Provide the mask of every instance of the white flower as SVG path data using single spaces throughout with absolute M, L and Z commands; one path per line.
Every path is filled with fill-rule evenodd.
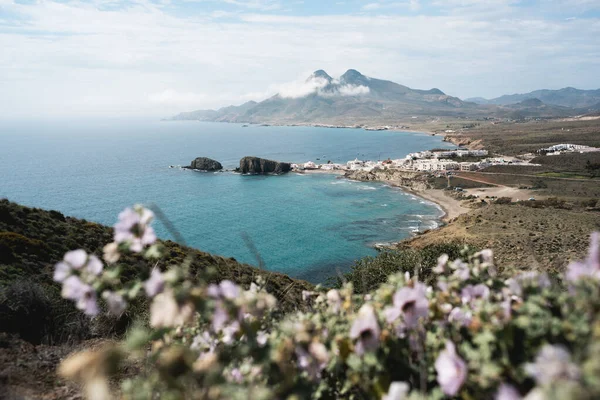
M 579 370 L 577 366 L 571 362 L 571 358 L 567 349 L 559 345 L 552 345 L 546 344 L 540 350 L 536 356 L 535 363 L 529 363 L 525 365 L 525 370 L 528 375 L 534 378 L 539 385 L 546 385 L 561 380 L 578 379 L 579 375 Z
M 494 397 L 494 400 L 521 400 L 522 398 L 520 394 L 515 387 L 509 384 L 502 383 L 499 387 Z
M 118 245 L 116 242 L 112 242 L 110 243 L 109 243 L 103 247 L 103 258 L 108 264 L 112 264 L 116 263 L 119 259 L 120 258 L 120 254 L 118 250 Z
M 103 291 L 102 296 L 106 302 L 110 314 L 117 316 L 120 316 L 125 310 L 127 306 L 127 303 L 121 294 L 109 291 Z
M 388 393 L 382 396 L 382 400 L 404 400 L 407 396 L 409 392 L 409 385 L 405 382 L 392 382 L 389 387 Z
M 337 313 L 340 311 L 342 303 L 340 295 L 338 290 L 334 289 L 330 289 L 326 294 L 327 302 L 329 306 L 333 312 Z
M 433 272 L 439 274 L 441 274 L 445 272 L 449 258 L 448 254 L 443 254 L 438 258 L 436 267 L 434 267 Z
M 454 344 L 449 340 L 446 344 L 446 349 L 440 353 L 435 362 L 435 367 L 437 374 L 437 380 L 443 392 L 444 393 L 449 396 L 455 396 L 459 391 L 466 379 L 467 375 L 467 367 L 464 361 L 456 352 Z
M 566 275 L 566 279 L 571 282 L 574 282 L 583 278 L 600 279 L 600 232 L 593 232 L 591 236 L 588 257 L 582 262 L 573 262 L 568 265 Z
M 152 269 L 150 277 L 147 281 L 145 281 L 143 285 L 145 290 L 148 297 L 153 297 L 160 293 L 164 290 L 165 282 L 163 276 L 158 268 L 156 267 Z
M 194 308 L 192 304 L 188 303 L 182 304 L 183 305 L 178 304 L 171 291 L 165 291 L 155 296 L 150 308 L 150 325 L 155 328 L 166 327 L 175 327 L 180 326 L 189 321 L 193 317 Z

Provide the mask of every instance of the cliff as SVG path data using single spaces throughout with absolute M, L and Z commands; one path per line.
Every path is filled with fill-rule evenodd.
M 352 171 L 345 174 L 345 178 L 363 181 L 378 181 L 387 182 L 394 185 L 403 187 L 411 190 L 420 191 L 431 188 L 428 182 L 427 174 L 420 172 L 404 171 L 393 169 L 375 169 L 371 171 Z
M 259 158 L 257 157 L 248 156 L 244 157 L 240 160 L 240 165 L 238 171 L 244 174 L 279 174 L 289 172 L 291 169 L 291 164 L 289 163 L 281 162 Z

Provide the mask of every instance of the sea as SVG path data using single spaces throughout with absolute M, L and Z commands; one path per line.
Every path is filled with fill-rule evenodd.
M 208 173 L 182 169 L 177 166 L 189 164 L 192 159 L 203 156 L 218 160 L 228 169 L 234 169 L 242 156 L 255 156 L 289 162 L 344 163 L 352 159 L 377 160 L 400 158 L 411 152 L 435 148 L 452 148 L 441 137 L 415 132 L 367 131 L 360 129 L 268 126 L 182 121 L 97 119 L 93 120 L 0 121 L 0 196 L 24 205 L 57 210 L 67 215 L 113 226 L 121 209 L 136 204 L 153 205 L 165 216 L 156 220 L 154 225 L 160 238 L 176 240 L 167 226 L 175 226 L 185 244 L 193 247 L 317 283 L 323 282 L 330 276 L 348 271 L 357 259 L 378 254 L 373 245 L 406 239 L 416 232 L 436 227 L 443 213 L 436 205 L 386 184 L 355 182 L 336 175 L 290 173 L 278 176 L 246 176 L 231 172 Z

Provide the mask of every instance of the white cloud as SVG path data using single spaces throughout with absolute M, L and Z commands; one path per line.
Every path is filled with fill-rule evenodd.
M 357 96 L 367 94 L 371 91 L 368 87 L 361 85 L 343 85 L 338 88 L 339 93 L 343 96 Z
M 591 88 L 598 86 L 597 73 L 600 67 L 600 18 L 581 18 L 576 12 L 554 19 L 516 9 L 510 0 L 447 0 L 443 15 L 427 15 L 424 1 L 419 16 L 385 15 L 373 16 L 364 14 L 308 16 L 261 14 L 225 14 L 181 15 L 168 12 L 168 7 L 144 2 L 103 12 L 93 4 L 72 2 L 60 3 L 48 1 L 31 6 L 0 0 L 6 16 L 16 14 L 20 18 L 0 22 L 0 117 L 100 113 L 106 115 L 117 113 L 153 115 L 159 118 L 181 111 L 224 106 L 250 100 L 261 100 L 279 91 L 292 96 L 316 90 L 318 84 L 284 84 L 299 73 L 304 77 L 320 67 L 335 77 L 351 67 L 373 77 L 387 79 L 412 87 L 426 89 L 436 87 L 451 95 L 491 97 L 507 93 L 568 86 Z M 565 16 L 578 16 L 577 23 L 566 21 Z M 574 0 L 582 7 L 591 7 L 585 0 Z M 342 89 L 353 95 L 363 89 Z
M 279 95 L 284 98 L 299 98 L 307 96 L 314 93 L 318 93 L 320 89 L 324 88 L 328 83 L 327 79 L 322 78 L 318 78 L 312 77 L 304 81 L 294 81 L 275 86 Z

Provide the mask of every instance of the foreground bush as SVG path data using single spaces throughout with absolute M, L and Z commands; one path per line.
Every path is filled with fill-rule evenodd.
M 378 289 L 367 295 L 356 295 L 351 284 L 324 292 L 307 292 L 303 295 L 311 310 L 277 317 L 277 300 L 264 290 L 265 283 L 261 278 L 246 291 L 229 281 L 208 285 L 199 274 L 194 281 L 189 276 L 189 259 L 165 269 L 151 261 L 161 253 L 149 224 L 153 214 L 142 208 L 125 210 L 115 228 L 114 242 L 105 247 L 104 262 L 82 250 L 69 251 L 62 262 L 56 265 L 54 278 L 63 284 L 63 296 L 73 301 L 78 309 L 91 316 L 98 315 L 101 298 L 113 314 L 123 313 L 132 300 L 142 295 L 150 299 L 150 328 L 134 328 L 123 343 L 100 351 L 77 353 L 63 362 L 59 370 L 63 376 L 83 382 L 90 399 L 111 398 L 108 376 L 120 364 L 134 362 L 140 369 L 138 377 L 121 381 L 121 397 L 134 399 L 173 398 L 226 399 L 336 398 L 433 399 L 445 398 L 549 399 L 596 398 L 600 395 L 600 261 L 598 233 L 593 235 L 588 259 L 568 266 L 566 276 L 553 279 L 536 272 L 523 272 L 506 280 L 497 277 L 492 252 L 484 249 L 463 261 L 440 257 L 434 270 L 435 284 L 427 286 L 409 273 L 391 275 Z M 143 254 L 151 264 L 134 279 L 121 280 L 119 260 L 127 251 Z

